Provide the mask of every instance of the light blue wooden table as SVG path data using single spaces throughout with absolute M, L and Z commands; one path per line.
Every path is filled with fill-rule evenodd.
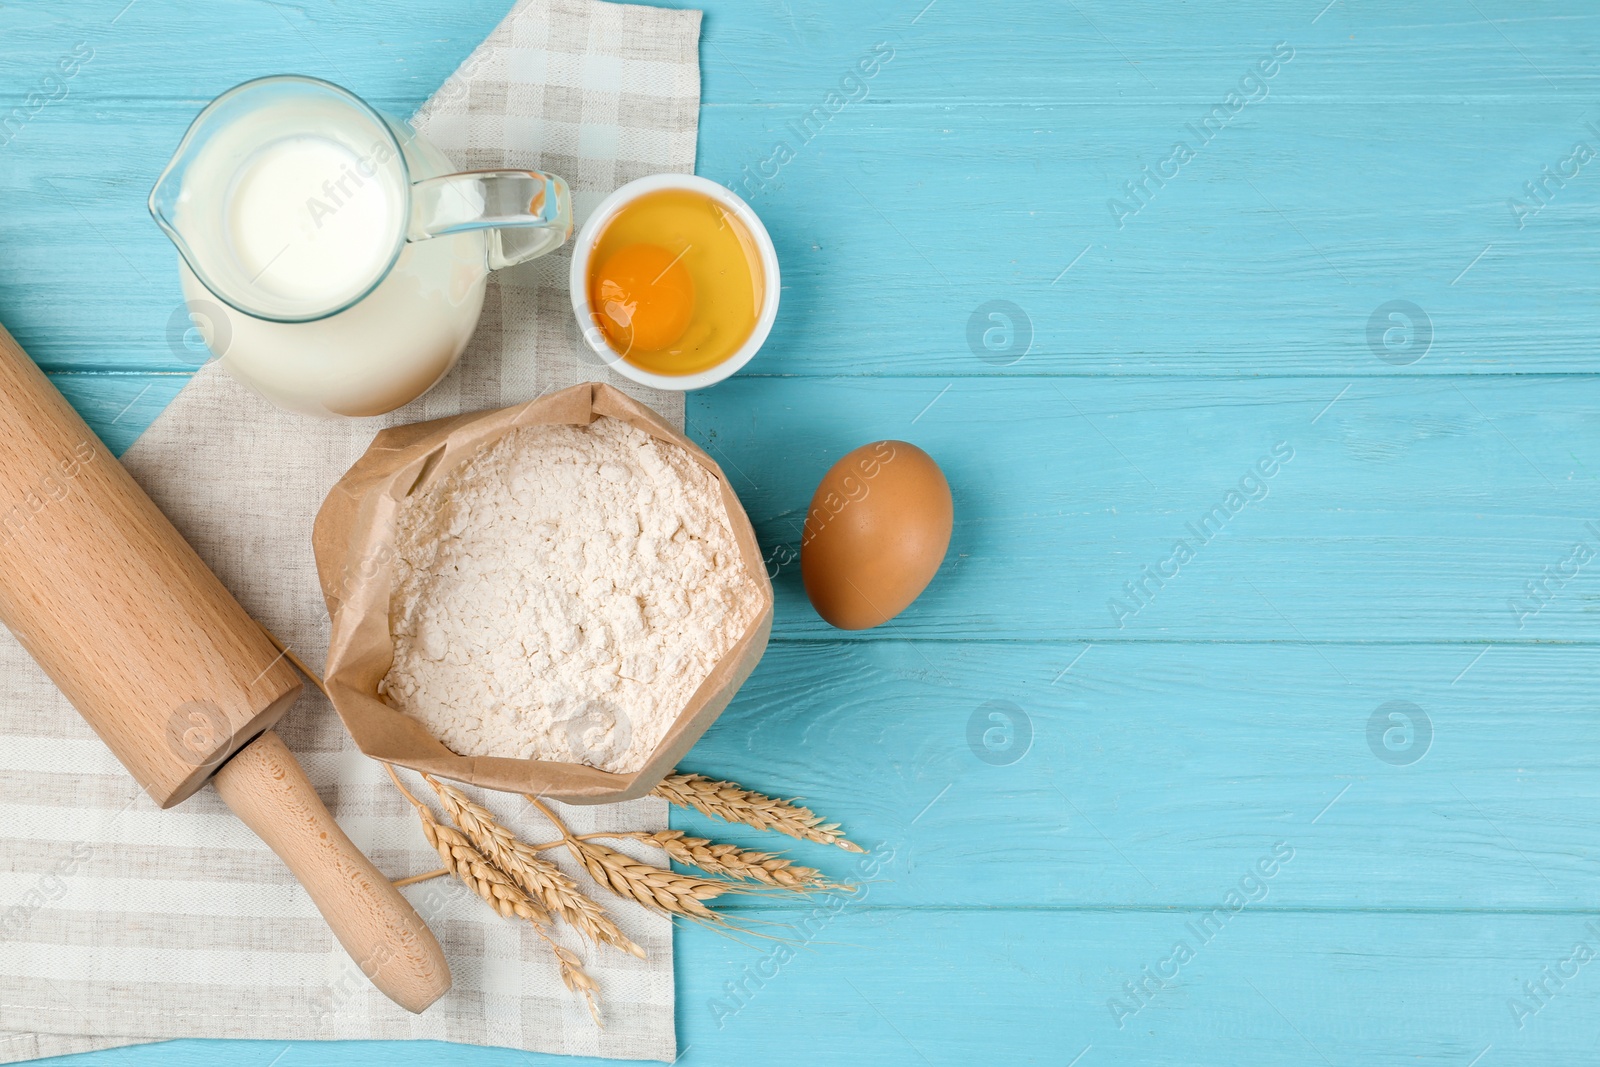
M 839 453 L 880 436 L 914 440 L 944 464 L 959 514 L 949 561 L 926 596 L 890 627 L 845 636 L 812 615 L 792 565 L 780 572 L 774 643 L 756 675 L 687 763 L 781 795 L 802 793 L 889 859 L 862 899 L 825 916 L 787 962 L 690 927 L 678 936 L 679 1035 L 686 1063 L 1015 1064 L 1541 1064 L 1594 1062 L 1600 962 L 1600 725 L 1593 685 L 1600 666 L 1600 382 L 1593 367 L 1600 328 L 1600 13 L 1592 4 L 1459 0 L 1390 6 L 1361 0 L 1172 5 L 1073 0 L 1004 3 L 707 2 L 699 172 L 744 191 L 776 237 L 787 283 L 778 328 L 747 374 L 689 400 L 690 430 L 732 470 L 765 547 L 795 546 L 811 487 Z M 144 196 L 187 121 L 215 93 L 250 76 L 293 70 L 335 79 L 400 114 L 418 105 L 503 15 L 508 0 L 258 3 L 229 0 L 8 0 L 0 6 L 0 115 L 83 41 L 94 59 L 0 151 L 0 317 L 117 449 L 144 427 L 190 371 L 164 339 L 178 295 L 171 250 L 144 213 Z M 468 1048 L 186 1042 L 82 1057 L 83 1064 L 512 1064 L 526 1055 Z M 886 43 L 894 56 L 864 87 L 846 80 L 859 58 Z M 842 875 L 850 861 L 835 849 L 798 848 L 797 856 Z M 832 90 L 852 99 L 800 135 Z M 807 910 L 762 908 L 759 917 L 800 924 Z

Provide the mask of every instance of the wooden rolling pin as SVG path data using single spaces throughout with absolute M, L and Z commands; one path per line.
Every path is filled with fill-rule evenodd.
M 303 884 L 345 949 L 379 990 L 409 1011 L 420 1012 L 450 988 L 449 969 L 436 940 L 416 912 L 337 826 L 288 749 L 270 729 L 299 696 L 301 682 L 290 664 L 15 341 L 0 327 L 0 618 L 157 804 L 164 809 L 185 800 L 210 778 L 230 808 L 270 846 Z

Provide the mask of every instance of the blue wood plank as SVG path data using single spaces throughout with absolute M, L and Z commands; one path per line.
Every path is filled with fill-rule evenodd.
M 751 786 L 778 795 L 800 794 L 862 842 L 891 842 L 905 863 L 870 891 L 871 906 L 1186 907 L 1201 905 L 1263 840 L 1291 834 L 1307 847 L 1294 876 L 1274 888 L 1275 903 L 1304 908 L 1584 908 L 1600 871 L 1600 725 L 1593 713 L 1597 650 L 1549 647 L 1313 645 L 931 643 L 889 641 L 778 645 L 684 764 L 709 775 L 738 766 Z M 791 849 L 801 861 L 839 875 L 849 873 L 848 856 L 821 845 Z M 702 835 L 770 848 L 770 836 L 732 833 L 712 820 L 678 819 Z
M 796 552 L 813 489 L 830 464 L 846 451 L 875 438 L 899 437 L 920 445 L 944 465 L 956 497 L 956 531 L 944 567 L 922 598 L 884 630 L 887 636 L 1074 640 L 1137 639 L 1517 642 L 1595 640 L 1590 572 L 1570 557 L 1576 543 L 1598 551 L 1591 473 L 1600 470 L 1600 438 L 1593 432 L 1596 378 L 1505 378 L 1270 379 L 889 379 L 739 379 L 691 399 L 691 422 L 731 473 L 764 545 L 780 560 Z M 798 567 L 779 572 L 779 639 L 834 637 L 799 594 Z

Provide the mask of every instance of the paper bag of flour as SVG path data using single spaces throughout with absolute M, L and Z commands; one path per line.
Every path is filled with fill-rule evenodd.
M 313 549 L 332 625 L 325 680 L 333 703 L 360 749 L 371 758 L 491 789 L 529 793 L 575 803 L 607 803 L 643 796 L 668 774 L 725 707 L 756 666 L 767 645 L 773 619 L 773 593 L 750 521 L 716 462 L 648 408 L 608 385 L 588 382 L 521 405 L 384 430 L 327 496 L 314 525 Z M 696 690 L 640 771 L 619 775 L 583 765 L 542 760 L 457 755 L 429 733 L 421 723 L 382 701 L 378 686 L 393 664 L 395 650 L 390 631 L 390 604 L 395 582 L 395 533 L 400 510 L 408 497 L 428 490 L 458 466 L 515 428 L 552 424 L 586 426 L 602 415 L 617 418 L 660 440 L 680 447 L 715 479 L 744 568 L 761 596 L 758 615 Z

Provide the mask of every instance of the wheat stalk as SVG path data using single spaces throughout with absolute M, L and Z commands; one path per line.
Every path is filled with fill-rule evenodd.
M 471 888 L 502 916 L 522 918 L 537 925 L 546 925 L 551 921 L 548 913 L 471 843 L 462 832 L 439 822 L 430 809 L 407 790 L 390 766 L 390 775 L 417 813 L 426 839 L 439 855 L 447 870 Z
M 562 980 L 569 990 L 582 996 L 597 1027 L 604 1028 L 597 1000 L 600 986 L 583 968 L 581 959 L 572 951 L 558 944 L 541 931 L 537 931 L 551 949 L 557 959 Z
M 550 920 L 549 914 L 526 892 L 476 848 L 461 830 L 440 823 L 431 810 L 405 787 L 392 767 L 386 764 L 386 769 L 395 785 L 416 810 L 426 838 L 439 854 L 448 871 L 470 887 L 504 917 L 517 917 L 530 921 L 535 932 L 551 949 L 557 960 L 561 979 L 569 990 L 582 996 L 597 1026 L 603 1027 L 597 1001 L 599 986 L 583 968 L 581 959 L 575 953 L 554 941 L 543 928 Z
M 653 794 L 679 806 L 692 808 L 704 814 L 764 830 L 773 830 L 795 838 L 832 845 L 851 852 L 862 853 L 867 850 L 843 837 L 838 823 L 826 823 L 811 810 L 792 802 L 771 798 L 726 781 L 717 781 L 698 774 L 672 774 L 655 788 Z
M 703 838 L 691 837 L 681 830 L 665 830 L 656 832 L 640 831 L 588 835 L 584 838 L 600 836 L 641 840 L 663 849 L 673 861 L 698 868 L 704 872 L 799 892 L 827 890 L 848 890 L 849 887 L 828 881 L 819 870 L 796 864 L 774 853 L 743 849 L 733 844 L 717 844 Z
M 596 882 L 617 895 L 660 913 L 681 916 L 716 925 L 726 925 L 725 918 L 707 907 L 704 902 L 736 890 L 737 885 L 677 873 L 636 859 L 602 844 L 574 836 L 547 805 L 535 797 L 524 795 L 556 826 L 562 837 L 562 843 Z
M 647 958 L 644 949 L 625 935 L 600 905 L 584 895 L 567 875 L 501 824 L 488 809 L 474 802 L 461 790 L 425 774 L 424 778 L 438 795 L 448 815 L 479 851 L 545 909 L 572 925 L 595 943 L 606 943 L 642 959 Z

